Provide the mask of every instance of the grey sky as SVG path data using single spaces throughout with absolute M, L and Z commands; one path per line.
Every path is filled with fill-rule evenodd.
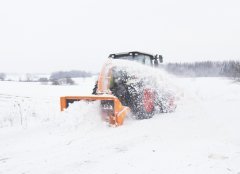
M 135 50 L 163 54 L 165 62 L 182 61 L 209 60 L 217 60 L 240 59 L 240 2 L 237 0 L 203 0 L 199 1 L 189 0 L 121 0 L 117 1 L 111 0 L 43 0 L 39 1 L 29 0 L 0 0 L 0 72 L 49 72 L 57 70 L 62 70 L 81 69 L 85 70 L 98 71 L 109 53 Z

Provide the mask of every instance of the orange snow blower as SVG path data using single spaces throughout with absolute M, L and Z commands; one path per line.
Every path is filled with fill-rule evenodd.
M 112 125 L 118 126 L 123 124 L 124 119 L 126 116 L 130 111 L 129 107 L 125 106 L 123 106 L 117 97 L 113 95 L 112 94 L 110 90 L 110 85 L 111 81 L 112 71 L 111 61 L 109 60 L 103 67 L 98 79 L 96 86 L 97 90 L 95 95 L 81 96 L 64 96 L 60 98 L 61 110 L 62 111 L 67 108 L 72 103 L 76 101 L 88 101 L 86 102 L 95 101 L 100 101 L 101 109 L 101 114 L 103 119 L 108 121 Z
M 101 110 L 102 118 L 105 120 L 109 121 L 110 124 L 113 125 L 117 126 L 122 125 L 125 117 L 130 110 L 128 107 L 122 105 L 118 98 L 112 95 L 91 95 L 87 96 L 65 96 L 60 98 L 61 102 L 61 111 L 62 111 L 69 106 L 69 104 L 74 102 L 77 101 L 100 101 L 101 106 Z

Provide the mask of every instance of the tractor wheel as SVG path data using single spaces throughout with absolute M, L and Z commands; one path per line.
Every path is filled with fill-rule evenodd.
M 138 119 L 148 119 L 153 117 L 155 110 L 155 105 L 154 100 L 155 96 L 153 91 L 150 89 L 143 89 L 142 91 L 134 94 L 131 93 L 130 95 L 130 99 L 129 106 L 133 113 L 136 117 Z
M 165 105 L 165 106 L 166 107 L 162 106 L 162 112 L 169 113 L 174 112 L 176 109 L 175 98 L 174 97 L 170 97 L 166 100 Z
M 144 89 L 143 94 L 143 102 L 144 110 L 148 113 L 152 113 L 154 109 L 154 96 L 153 92 L 149 89 Z
M 148 88 L 144 87 L 145 85 L 140 79 L 136 81 L 138 82 L 132 83 L 127 83 L 131 80 L 131 76 L 126 73 L 126 72 L 123 71 L 119 73 L 113 73 L 113 79 L 115 79 L 112 86 L 110 90 L 112 91 L 113 95 L 114 95 L 119 98 L 119 99 L 123 105 L 128 106 L 131 110 L 136 119 L 147 119 L 153 117 L 153 116 L 155 112 L 155 100 L 154 102 L 155 95 L 154 91 Z
M 160 98 L 156 100 L 156 104 L 159 108 L 159 111 L 162 113 L 170 113 L 175 111 L 176 107 L 175 99 L 174 96 L 170 95 L 167 95 L 163 96 Z
M 109 89 L 113 92 L 111 93 L 118 98 L 122 104 L 122 105 L 127 106 L 128 106 L 129 97 L 128 92 L 126 85 L 122 82 L 116 83 L 118 84 L 114 83 L 112 87 Z

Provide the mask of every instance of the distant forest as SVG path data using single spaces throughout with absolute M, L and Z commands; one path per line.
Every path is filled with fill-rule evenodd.
M 180 63 L 175 63 L 161 64 L 160 68 L 163 68 L 168 72 L 178 76 L 187 77 L 226 77 L 233 78 L 239 81 L 240 81 L 240 61 L 203 61 L 201 62 L 196 62 L 188 63 L 190 62 Z M 22 80 L 20 81 L 29 82 L 38 81 L 44 83 L 51 82 L 56 85 L 63 84 L 74 84 L 74 81 L 70 78 L 83 77 L 90 77 L 94 74 L 88 72 L 82 71 L 74 70 L 72 71 L 61 71 L 53 72 L 50 76 L 50 78 L 43 77 L 36 80 L 33 79 L 32 74 L 26 74 L 26 80 Z M 6 80 L 6 74 L 0 72 L 0 81 L 2 81 Z
M 164 69 L 169 72 L 179 76 L 192 77 L 230 77 L 240 79 L 240 61 L 225 61 L 221 62 L 219 61 L 213 62 L 215 61 L 203 61 L 203 62 L 183 63 L 169 63 L 163 66 Z
M 87 77 L 91 77 L 92 75 L 91 73 L 83 71 L 73 70 L 71 71 L 63 71 L 53 72 L 51 75 L 49 80 L 52 82 L 52 85 L 63 85 L 67 84 L 70 85 L 74 85 L 75 83 L 72 79 L 72 78 Z
M 53 72 L 50 77 L 50 79 L 58 79 L 67 78 L 71 78 L 86 77 L 91 77 L 92 75 L 91 73 L 83 71 L 73 70 L 71 71 L 61 71 Z

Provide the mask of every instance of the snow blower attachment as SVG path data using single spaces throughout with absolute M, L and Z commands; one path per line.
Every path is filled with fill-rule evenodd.
M 61 111 L 64 111 L 69 105 L 70 104 L 76 101 L 85 101 L 89 102 L 94 101 L 100 101 L 101 108 L 101 112 L 100 110 L 103 119 L 107 121 L 112 125 L 118 126 L 123 124 L 124 119 L 130 110 L 128 107 L 122 105 L 118 98 L 112 95 L 90 95 L 88 96 L 65 96 L 60 98 L 61 102 Z

